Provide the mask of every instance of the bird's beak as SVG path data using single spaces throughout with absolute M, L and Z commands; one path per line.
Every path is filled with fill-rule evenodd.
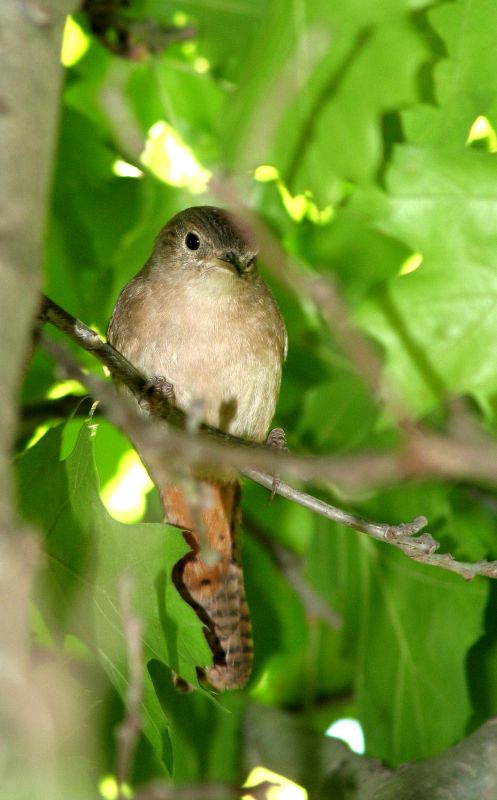
M 210 262 L 212 267 L 218 268 L 235 274 L 239 274 L 236 265 L 224 258 L 218 257 L 214 257 Z
M 250 271 L 255 261 L 254 257 L 250 255 L 245 258 L 241 258 L 235 253 L 230 251 L 224 254 L 220 258 L 216 259 L 219 265 L 230 270 L 240 275 Z

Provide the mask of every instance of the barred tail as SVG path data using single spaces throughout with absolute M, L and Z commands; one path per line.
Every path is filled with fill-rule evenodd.
M 211 687 L 219 691 L 241 688 L 245 685 L 250 675 L 253 655 L 251 624 L 244 591 L 244 585 L 237 540 L 240 517 L 240 487 L 238 483 L 222 485 L 209 483 L 213 501 L 208 508 L 200 510 L 198 523 L 202 526 L 205 542 L 214 553 L 214 563 L 207 563 L 203 558 L 205 547 L 201 550 L 199 540 L 184 493 L 176 487 L 166 486 L 161 493 L 167 521 L 183 529 L 184 535 L 192 549 L 173 569 L 173 579 L 182 596 L 194 609 L 206 628 L 206 636 L 213 654 L 214 665 L 200 670 L 201 675 Z

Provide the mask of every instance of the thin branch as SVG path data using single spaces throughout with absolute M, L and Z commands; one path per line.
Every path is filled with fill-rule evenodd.
M 208 454 L 212 461 L 226 463 L 244 472 L 247 462 L 247 448 L 251 449 L 250 461 L 252 467 L 276 473 L 283 463 L 287 472 L 303 480 L 320 479 L 324 478 L 340 483 L 341 473 L 333 468 L 334 460 L 292 455 L 276 448 L 270 448 L 242 439 L 209 426 L 201 424 L 199 430 L 210 435 L 214 441 Z M 104 342 L 98 334 L 78 319 L 71 315 L 47 297 L 43 296 L 39 317 L 41 321 L 48 321 L 104 364 L 116 379 L 128 387 L 138 403 L 142 402 L 153 383 L 151 376 L 147 376 L 139 370 L 111 345 Z M 374 477 L 381 483 L 384 477 L 387 483 L 398 476 L 400 465 L 391 463 L 391 459 L 381 454 L 368 456 L 363 468 L 356 463 L 353 470 L 345 470 L 345 474 L 362 475 L 366 466 L 375 465 L 366 479 L 367 485 L 375 484 Z M 185 428 L 188 424 L 186 414 L 176 407 L 172 408 L 169 399 L 165 396 L 155 397 L 148 409 L 154 416 L 163 419 L 177 427 Z M 55 359 L 63 362 L 67 369 L 70 365 L 59 350 L 45 341 L 45 349 L 51 351 Z M 179 440 L 188 442 L 198 451 L 197 443 L 202 440 L 199 436 Z M 215 446 L 226 442 L 239 446 L 228 449 Z M 80 381 L 87 386 L 92 377 L 88 376 Z M 190 452 L 185 454 L 193 460 L 194 453 Z M 381 465 L 384 460 L 386 471 Z M 112 394 L 112 404 L 116 400 Z M 169 428 L 171 438 L 173 431 Z
M 497 561 L 462 562 L 456 560 L 449 554 L 437 554 L 440 544 L 427 532 L 417 535 L 420 530 L 427 525 L 427 518 L 421 515 L 409 523 L 401 523 L 397 525 L 367 521 L 281 482 L 276 493 L 311 510 L 316 513 L 342 525 L 364 533 L 377 540 L 400 549 L 406 556 L 421 563 L 439 567 L 459 574 L 467 580 L 472 580 L 476 575 L 497 578 Z M 269 489 L 272 487 L 272 477 L 256 470 L 246 469 L 243 474 Z
M 149 418 L 139 415 L 127 404 L 118 398 L 112 387 L 93 375 L 84 374 L 66 351 L 53 343 L 45 341 L 44 346 L 64 368 L 68 375 L 82 382 L 94 397 L 102 402 L 106 416 L 137 444 L 156 482 L 171 476 L 171 465 L 175 462 L 192 464 L 207 460 L 212 463 L 232 466 L 246 476 L 268 488 L 273 489 L 274 475 L 284 471 L 301 480 L 329 480 L 347 485 L 346 478 L 352 476 L 359 484 L 372 486 L 384 482 L 398 482 L 404 477 L 439 475 L 454 477 L 468 477 L 468 463 L 475 474 L 496 481 L 497 449 L 477 440 L 468 442 L 430 434 L 417 430 L 412 431 L 405 451 L 326 458 L 298 456 L 244 441 L 205 426 L 194 434 L 165 423 L 158 428 Z M 419 516 L 413 522 L 396 525 L 367 521 L 280 482 L 275 492 L 319 514 L 398 548 L 409 558 L 458 573 L 468 580 L 478 574 L 497 579 L 497 562 L 480 561 L 475 564 L 457 561 L 448 554 L 436 554 L 439 545 L 429 533 L 417 534 L 426 523 L 425 517 Z M 96 356 L 140 398 L 151 382 L 112 347 L 103 343 L 96 333 L 45 298 L 43 309 L 44 318 L 54 323 Z M 161 404 L 160 399 L 152 409 L 159 416 L 181 421 L 184 427 L 186 415 L 175 408 L 173 414 L 166 397 Z
M 350 490 L 379 487 L 417 477 L 427 478 L 436 476 L 487 482 L 495 485 L 497 480 L 497 446 L 475 436 L 459 438 L 434 434 L 413 425 L 409 426 L 403 448 L 387 452 L 370 452 L 334 457 L 299 456 L 256 444 L 202 424 L 199 431 L 209 434 L 213 441 L 212 460 L 226 462 L 243 472 L 247 465 L 247 448 L 250 448 L 251 467 L 273 473 L 280 470 L 301 480 L 328 480 Z M 40 318 L 53 324 L 103 363 L 118 380 L 127 386 L 140 403 L 154 383 L 109 344 L 104 343 L 97 333 L 44 296 Z M 165 396 L 154 400 L 151 412 L 176 426 L 186 427 L 186 414 L 176 407 L 172 408 L 169 399 Z M 227 442 L 239 446 L 227 449 L 221 446 Z
M 124 785 L 129 779 L 138 740 L 141 729 L 140 709 L 143 693 L 143 678 L 141 645 L 142 641 L 142 627 L 141 620 L 133 613 L 131 603 L 131 593 L 132 583 L 130 575 L 123 574 L 119 582 L 119 595 L 127 653 L 127 659 L 129 676 L 125 699 L 126 703 L 126 712 L 123 720 L 117 729 L 117 764 L 116 771 L 118 786 L 118 800 L 124 800 L 125 796 L 123 789 Z
M 116 393 L 113 386 L 92 374 L 83 372 L 66 349 L 51 341 L 43 338 L 43 347 L 63 368 L 65 376 L 75 379 L 85 386 L 93 397 L 101 402 L 106 417 L 127 435 L 139 448 L 156 481 L 166 480 L 171 474 L 171 465 L 175 462 L 193 464 L 207 460 L 214 465 L 231 466 L 251 479 L 269 488 L 273 487 L 274 474 L 283 470 L 301 480 L 324 479 L 339 482 L 343 467 L 349 462 L 342 457 L 328 459 L 308 456 L 298 456 L 243 440 L 204 426 L 195 434 L 162 420 L 164 424 L 157 426 L 154 419 L 138 414 L 130 404 L 123 401 Z M 297 502 L 301 493 L 281 482 L 275 493 L 289 496 Z M 352 527 L 354 517 L 338 509 L 338 522 L 349 520 Z M 384 530 L 392 528 L 389 524 L 373 523 L 374 531 L 378 525 Z M 365 521 L 357 518 L 361 530 L 365 530 Z M 328 505 L 328 515 L 332 519 L 333 507 Z M 184 419 L 186 415 L 179 413 Z
M 110 370 L 113 376 L 127 385 L 136 397 L 141 396 L 145 392 L 147 384 L 147 377 L 137 369 L 121 354 L 109 344 L 104 342 L 96 332 L 78 319 L 70 314 L 43 294 L 39 315 L 40 322 L 49 322 L 64 333 L 82 348 L 89 352 Z
M 399 546 L 403 541 L 405 536 L 412 543 L 412 536 L 416 534 L 428 524 L 425 516 L 420 516 L 410 523 L 402 523 L 398 525 L 392 525 L 385 523 L 370 522 L 323 501 L 309 494 L 302 492 L 287 484 L 281 482 L 276 493 L 311 510 L 311 511 L 343 525 L 365 533 L 378 540 Z M 244 469 L 245 475 L 266 488 L 272 488 L 272 477 L 254 469 Z M 424 534 L 415 540 L 418 544 L 419 552 L 423 554 L 431 552 L 437 544 L 430 534 Z

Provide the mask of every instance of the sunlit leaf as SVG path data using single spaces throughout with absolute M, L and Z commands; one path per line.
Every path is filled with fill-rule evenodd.
M 406 405 L 417 413 L 422 413 L 451 394 L 472 394 L 476 397 L 489 397 L 497 392 L 497 373 L 493 366 L 493 358 L 497 345 L 497 279 L 494 267 L 494 257 L 497 240 L 497 163 L 488 154 L 464 151 L 457 154 L 402 146 L 397 152 L 388 177 L 389 195 L 378 221 L 382 228 L 406 242 L 414 250 L 423 253 L 423 264 L 411 274 L 397 276 L 384 285 L 361 309 L 361 319 L 368 331 L 382 343 L 386 350 L 388 376 L 402 392 Z

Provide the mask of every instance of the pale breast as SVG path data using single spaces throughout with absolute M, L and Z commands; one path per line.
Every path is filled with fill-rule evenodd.
M 201 409 L 202 418 L 209 424 L 241 437 L 262 441 L 265 437 L 274 413 L 280 384 L 285 332 L 279 311 L 268 289 L 259 277 L 251 283 L 240 284 L 240 291 L 221 292 L 186 284 L 170 287 L 163 286 L 161 291 L 151 291 L 149 283 L 138 277 L 125 288 L 118 302 L 109 329 L 109 340 L 133 363 L 150 376 L 162 375 L 173 384 L 177 405 L 187 412 L 195 402 Z

